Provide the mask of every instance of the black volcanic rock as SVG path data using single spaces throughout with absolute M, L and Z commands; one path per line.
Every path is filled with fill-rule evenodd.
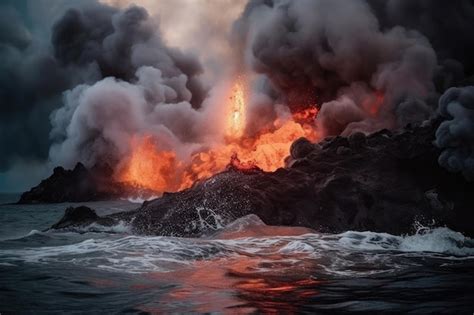
M 106 166 L 97 166 L 89 170 L 81 163 L 77 163 L 73 170 L 66 170 L 62 167 L 56 167 L 50 177 L 42 181 L 38 186 L 34 187 L 29 191 L 22 194 L 18 203 L 21 204 L 46 203 L 80 202 L 117 199 L 118 198 L 129 195 L 152 195 L 153 192 L 124 184 L 112 180 L 112 171 L 110 167 Z
M 181 192 L 165 194 L 160 198 L 145 203 L 136 210 L 95 219 L 98 224 L 110 225 L 122 221 L 130 224 L 134 233 L 152 235 L 193 236 L 211 232 L 242 216 L 255 213 L 268 225 L 304 226 L 322 232 L 336 233 L 349 230 L 366 230 L 396 234 L 414 233 L 414 222 L 436 226 L 444 226 L 474 236 L 474 185 L 459 175 L 450 173 L 440 167 L 437 161 L 440 152 L 433 144 L 434 134 L 439 122 L 433 121 L 425 126 L 411 127 L 396 133 L 385 130 L 366 136 L 359 134 L 347 138 L 337 137 L 326 139 L 307 153 L 308 144 L 300 139 L 296 145 L 302 145 L 302 151 L 294 146 L 294 158 L 290 162 L 291 167 L 270 173 L 258 170 L 242 171 L 232 167 Z M 84 225 L 80 222 L 72 222 L 70 226 Z
M 58 222 L 51 227 L 54 229 L 59 229 L 68 227 L 72 224 L 77 224 L 86 225 L 92 223 L 99 218 L 94 210 L 84 206 L 80 206 L 75 208 L 74 207 L 70 207 L 66 209 L 63 218 Z

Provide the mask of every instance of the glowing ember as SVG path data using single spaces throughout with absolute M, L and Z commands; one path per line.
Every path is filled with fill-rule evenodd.
M 230 100 L 225 133 L 226 137 L 223 143 L 195 153 L 186 161 L 180 161 L 174 152 L 161 150 L 150 136 L 146 136 L 141 139 L 133 139 L 131 145 L 132 153 L 126 163 L 124 170 L 119 177 L 119 180 L 124 181 L 159 192 L 170 191 L 177 191 L 191 187 L 196 181 L 204 179 L 224 170 L 229 165 L 242 170 L 249 170 L 260 169 L 264 171 L 273 171 L 284 166 L 284 160 L 289 154 L 289 150 L 292 142 L 301 137 L 305 137 L 312 141 L 317 141 L 320 137 L 314 127 L 314 120 L 318 112 L 315 106 L 296 113 L 286 119 L 275 119 L 272 129 L 263 131 L 251 138 L 245 135 L 246 119 L 246 99 L 244 84 L 239 80 L 234 86 Z

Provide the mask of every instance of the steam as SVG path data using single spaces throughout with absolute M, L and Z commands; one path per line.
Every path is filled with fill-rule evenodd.
M 474 180 L 474 86 L 471 86 L 463 88 L 451 88 L 440 98 L 439 109 L 441 116 L 445 118 L 439 127 L 436 133 L 436 145 L 443 150 L 439 158 L 439 164 L 453 172 L 461 172 L 467 180 Z

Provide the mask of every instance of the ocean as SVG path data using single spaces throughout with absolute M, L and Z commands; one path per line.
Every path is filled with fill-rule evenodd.
M 61 217 L 66 207 L 75 204 L 10 205 L 5 203 L 17 201 L 18 195 L 0 195 L 0 269 L 0 314 L 111 313 L 328 313 L 354 312 L 365 313 L 457 313 L 472 314 L 474 310 L 474 240 L 449 229 L 420 227 L 414 236 L 395 236 L 383 233 L 349 231 L 339 234 L 323 234 L 300 228 L 266 226 L 257 216 L 244 217 L 212 234 L 197 238 L 185 238 L 131 235 L 127 226 L 103 227 L 96 225 L 74 231 L 45 231 Z M 86 203 L 101 215 L 137 208 L 139 204 L 124 200 Z

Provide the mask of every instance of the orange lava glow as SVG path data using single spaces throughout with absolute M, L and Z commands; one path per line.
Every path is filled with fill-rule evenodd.
M 246 136 L 245 131 L 247 119 L 246 114 L 246 89 L 242 81 L 238 80 L 232 90 L 232 95 L 229 99 L 223 142 L 210 148 L 196 152 L 187 161 L 179 160 L 174 152 L 170 151 L 160 150 L 159 145 L 149 136 L 131 139 L 132 154 L 128 159 L 125 167 L 119 176 L 119 180 L 159 192 L 172 192 L 182 190 L 190 187 L 197 181 L 208 178 L 213 175 L 224 170 L 229 165 L 242 170 L 260 169 L 264 171 L 273 171 L 285 165 L 285 159 L 289 154 L 289 150 L 292 142 L 301 137 L 305 137 L 312 141 L 321 139 L 314 126 L 314 119 L 319 111 L 314 106 L 292 114 L 289 118 L 275 120 L 271 128 L 263 131 L 252 137 Z
M 171 190 L 172 191 L 176 189 L 176 179 L 174 176 L 174 170 L 177 170 L 182 164 L 177 160 L 175 152 L 169 151 L 163 151 L 158 149 L 154 142 L 152 137 L 148 136 L 142 138 L 134 137 L 130 143 L 133 149 L 131 156 L 128 161 L 127 166 L 121 175 L 120 180 L 137 186 L 154 190 L 160 192 Z

